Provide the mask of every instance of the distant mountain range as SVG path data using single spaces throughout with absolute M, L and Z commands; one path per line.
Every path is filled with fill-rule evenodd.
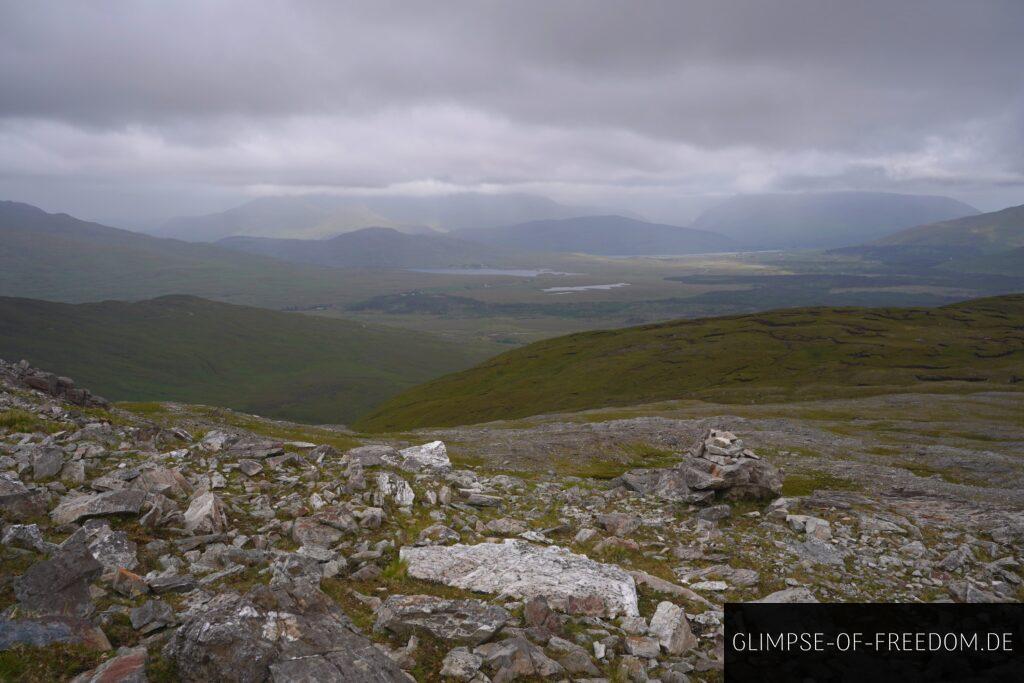
M 191 241 L 214 242 L 230 237 L 260 237 L 284 239 L 321 239 L 369 227 L 391 228 L 404 233 L 461 232 L 460 237 L 487 244 L 534 251 L 575 252 L 609 255 L 692 253 L 734 249 L 832 248 L 864 243 L 904 228 L 977 214 L 976 208 L 948 197 L 866 192 L 826 192 L 818 193 L 742 195 L 726 200 L 701 214 L 685 234 L 682 227 L 648 222 L 635 214 L 564 205 L 544 197 L 525 194 L 461 193 L 427 197 L 310 195 L 260 198 L 220 213 L 172 219 L 151 234 Z
M 231 237 L 218 241 L 217 245 L 237 251 L 277 258 L 293 262 L 335 267 L 366 268 L 444 268 L 528 266 L 537 256 L 515 250 L 489 246 L 441 234 L 418 235 L 402 233 L 392 228 L 371 227 L 320 240 L 282 239 L 251 237 Z
M 725 201 L 701 214 L 691 227 L 723 234 L 733 239 L 740 247 L 751 249 L 786 249 L 833 248 L 865 243 L 904 228 L 977 214 L 978 210 L 968 204 L 946 197 L 865 192 L 829 192 L 821 193 L 741 195 Z
M 2 201 L 0 205 L 0 295 L 68 301 L 93 301 L 106 298 L 139 299 L 173 293 L 194 294 L 212 298 L 244 297 L 247 302 L 269 297 L 304 286 L 314 289 L 330 287 L 330 281 L 319 268 L 291 264 L 275 259 L 237 252 L 210 244 L 194 244 L 171 239 L 163 239 L 80 220 L 65 214 L 50 214 L 28 204 Z
M 601 255 L 666 255 L 704 253 L 726 251 L 734 248 L 733 240 L 716 233 L 677 226 L 657 224 L 617 215 L 579 217 L 556 220 L 541 220 L 500 227 L 462 230 L 455 233 L 461 238 L 498 247 L 549 252 L 571 252 Z
M 317 239 L 368 227 L 388 227 L 414 234 L 474 227 L 503 225 L 539 219 L 571 217 L 596 213 L 596 209 L 563 205 L 544 197 L 524 194 L 498 194 L 460 193 L 426 197 L 313 195 L 259 198 L 223 212 L 208 215 L 174 218 L 152 233 L 159 236 L 194 241 L 212 242 L 234 236 Z
M 220 303 L 189 296 L 170 296 L 144 301 L 67 304 L 0 296 L 0 357 L 22 359 L 77 378 L 111 400 L 172 400 L 225 406 L 265 415 L 319 423 L 346 423 L 391 395 L 433 377 L 464 368 L 481 359 L 480 353 L 425 334 L 335 319 Z

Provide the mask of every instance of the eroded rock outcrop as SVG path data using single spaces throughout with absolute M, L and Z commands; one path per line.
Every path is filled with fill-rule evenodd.
M 405 547 L 401 549 L 400 558 L 407 563 L 410 576 L 468 590 L 528 599 L 537 596 L 544 596 L 553 608 L 569 614 L 587 614 L 609 616 L 625 615 L 634 616 L 639 613 L 635 585 L 631 576 L 617 566 L 600 563 L 556 546 L 543 547 L 516 540 L 508 540 L 502 543 L 484 543 L 476 545 Z
M 138 490 L 115 490 L 89 495 L 83 495 L 65 498 L 50 514 L 54 521 L 61 524 L 76 522 L 87 518 L 114 515 L 137 515 L 146 497 L 145 492 Z
M 298 582 L 289 586 L 259 586 L 243 596 L 231 592 L 217 595 L 187 618 L 166 647 L 165 655 L 173 659 L 183 681 L 333 681 L 349 683 L 407 683 L 410 679 L 390 658 L 356 630 L 342 610 L 322 592 L 309 584 Z
M 504 608 L 477 600 L 444 599 L 428 595 L 396 595 L 388 598 L 377 611 L 375 630 L 385 630 L 404 637 L 426 633 L 441 640 L 464 645 L 477 645 L 491 639 L 509 620 L 511 615 Z

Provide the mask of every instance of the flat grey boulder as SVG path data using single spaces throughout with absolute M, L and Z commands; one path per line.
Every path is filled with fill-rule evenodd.
M 309 583 L 300 581 L 290 585 L 258 586 L 244 596 L 231 593 L 220 594 L 187 616 L 165 647 L 164 655 L 176 663 L 178 676 L 184 681 L 330 681 L 349 683 L 408 683 L 409 678 L 384 652 L 355 630 L 347 616 L 328 596 Z
M 467 600 L 445 599 L 427 595 L 396 595 L 388 598 L 377 611 L 377 618 L 374 629 L 378 631 L 389 631 L 404 638 L 417 634 L 427 634 L 448 642 L 465 645 L 478 645 L 491 639 L 506 623 L 510 617 L 509 612 L 500 606 L 491 605 L 479 600 Z
M 45 513 L 47 505 L 45 495 L 38 491 L 29 490 L 13 473 L 0 472 L 0 512 L 4 513 L 5 521 L 15 521 L 29 518 Z
M 129 487 L 151 493 L 160 493 L 171 498 L 175 498 L 187 495 L 192 492 L 192 487 L 182 474 L 176 470 L 164 467 L 151 467 L 140 470 L 139 475 L 130 482 Z
M 444 659 L 440 673 L 441 678 L 463 681 L 488 680 L 479 671 L 483 663 L 483 658 L 479 655 L 473 654 L 465 647 L 457 647 L 449 652 Z
M 350 463 L 356 463 L 364 467 L 370 467 L 386 465 L 396 465 L 400 462 L 401 458 L 398 451 L 393 447 L 385 445 L 367 445 L 349 449 L 343 456 L 343 462 Z
M 634 578 L 617 566 L 600 563 L 557 546 L 540 546 L 517 540 L 509 539 L 501 543 L 459 544 L 448 546 L 403 547 L 400 552 L 401 559 L 408 563 L 408 574 L 413 577 L 467 590 L 525 599 L 544 596 L 552 608 L 565 613 L 612 617 L 620 615 L 639 616 Z
M 64 463 L 64 452 L 59 448 L 48 446 L 38 446 L 34 451 L 31 457 L 31 461 L 34 480 L 50 479 L 57 476 L 63 467 Z
M 7 650 L 19 644 L 40 647 L 61 643 L 66 644 L 79 644 L 93 650 L 110 650 L 111 644 L 101 629 L 84 618 L 54 615 L 47 615 L 33 618 L 0 619 L 0 651 Z
M 91 539 L 88 543 L 88 548 L 92 556 L 108 570 L 116 570 L 119 566 L 132 571 L 138 565 L 137 552 L 137 547 L 124 531 L 113 531 L 104 521 L 103 525 L 91 530 Z
M 58 524 L 66 524 L 92 517 L 125 514 L 138 514 L 146 496 L 145 491 L 130 489 L 122 489 L 87 495 L 65 498 L 60 503 L 50 514 L 51 518 Z
M 795 588 L 789 588 L 772 593 L 752 602 L 757 603 L 781 604 L 802 603 L 817 603 L 818 601 L 811 591 L 805 587 L 797 587 Z
M 14 591 L 20 607 L 28 613 L 86 617 L 95 611 L 89 589 L 89 584 L 100 575 L 103 567 L 92 555 L 82 539 L 73 538 L 55 552 L 50 559 L 38 562 L 30 567 L 14 583 Z
M 401 457 L 400 468 L 413 472 L 428 471 L 440 473 L 450 471 L 452 466 L 448 456 L 445 444 L 441 441 L 435 441 L 420 445 L 403 449 L 398 453 Z

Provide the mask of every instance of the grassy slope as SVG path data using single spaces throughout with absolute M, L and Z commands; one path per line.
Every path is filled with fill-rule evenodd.
M 35 365 L 68 375 L 100 394 L 115 400 L 172 400 L 221 405 L 250 412 L 305 421 L 338 423 L 349 421 L 399 391 L 480 360 L 481 356 L 453 347 L 428 335 L 352 322 L 224 304 L 186 296 L 172 296 L 134 303 L 112 302 L 72 305 L 25 299 L 0 298 L 0 357 L 15 360 L 26 358 Z
M 564 411 L 683 398 L 700 398 L 743 403 L 865 393 L 892 388 L 934 388 L 946 382 L 970 382 L 988 389 L 1024 388 L 1024 294 L 971 301 L 936 309 L 800 308 L 740 316 L 680 321 L 609 331 L 582 333 L 539 342 L 498 356 L 474 368 L 444 377 L 394 397 L 355 425 L 365 430 L 392 430 L 426 426 L 446 426 Z
M 878 240 L 873 244 L 886 246 L 961 247 L 979 250 L 990 253 L 1024 247 L 1024 204 L 993 212 L 909 228 Z

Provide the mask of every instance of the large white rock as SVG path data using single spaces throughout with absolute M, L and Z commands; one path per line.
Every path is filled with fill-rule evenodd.
M 184 515 L 184 527 L 190 534 L 209 534 L 225 532 L 229 526 L 223 503 L 216 495 L 210 492 L 206 492 L 192 500 Z
M 750 601 L 756 603 L 788 604 L 799 603 L 817 603 L 818 601 L 808 588 L 804 587 L 799 587 L 795 588 L 789 588 L 772 593 L 757 600 Z
M 404 449 L 399 452 L 402 458 L 401 468 L 411 471 L 421 471 L 425 470 L 438 471 L 450 471 L 452 466 L 447 453 L 445 444 L 441 441 L 435 441 Z
M 598 562 L 556 546 L 539 546 L 509 538 L 502 543 L 460 544 L 449 546 L 403 547 L 400 552 L 401 559 L 407 563 L 409 576 L 463 589 L 524 599 L 544 596 L 552 608 L 566 613 L 613 617 L 639 615 L 634 579 L 619 567 Z
M 403 479 L 394 473 L 383 471 L 377 474 L 378 491 L 375 502 L 378 506 L 382 506 L 386 500 L 390 499 L 397 505 L 401 507 L 407 507 L 412 505 L 415 499 L 415 494 L 410 485 Z
M 693 634 L 682 608 L 668 601 L 659 603 L 651 620 L 648 630 L 650 634 L 656 638 L 669 655 L 680 655 L 696 646 L 697 640 Z

